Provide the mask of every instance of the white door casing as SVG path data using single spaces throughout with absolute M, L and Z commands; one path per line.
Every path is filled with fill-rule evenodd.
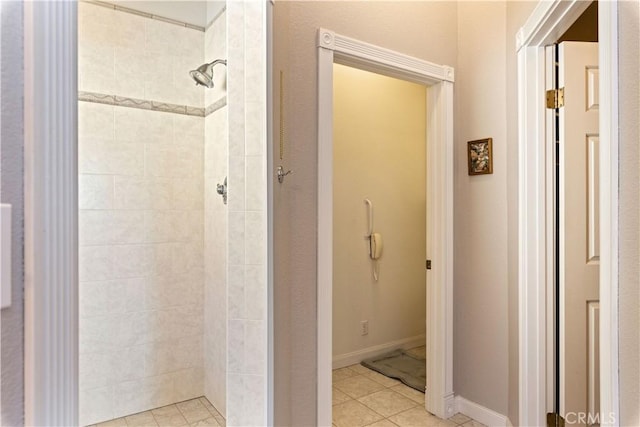
M 560 413 L 568 423 L 586 425 L 577 415 L 590 413 L 593 418 L 599 410 L 599 367 L 595 364 L 599 354 L 597 333 L 599 324 L 599 155 L 599 134 L 598 43 L 574 42 L 563 42 L 558 46 L 559 62 L 559 87 L 564 88 L 565 106 L 559 109 L 559 218 L 560 236 L 559 240 L 560 340 Z
M 551 148 L 544 144 L 546 114 L 543 102 L 545 85 L 545 46 L 555 43 L 591 3 L 575 0 L 540 1 L 516 36 L 518 71 L 518 237 L 519 387 L 519 425 L 545 425 L 545 412 L 550 411 L 547 386 L 549 365 L 547 361 L 547 294 L 552 291 L 549 256 L 553 249 L 553 240 L 549 239 L 547 220 L 553 206 L 548 203 L 547 184 L 551 178 L 547 173 L 553 170 L 553 156 L 546 156 Z M 617 303 L 618 287 L 618 166 L 617 103 L 618 79 L 617 2 L 600 2 L 598 16 L 600 87 L 600 290 L 599 364 L 600 368 L 600 410 L 604 416 L 602 425 L 614 425 L 619 406 L 618 385 L 618 311 Z
M 439 417 L 446 418 L 454 415 L 452 371 L 453 273 L 453 90 L 454 68 L 431 63 L 337 34 L 329 30 L 319 28 L 317 41 L 318 51 L 318 219 L 317 250 L 317 320 L 318 324 L 317 341 L 317 391 L 318 395 L 317 426 L 332 425 L 332 333 L 333 169 L 333 62 L 427 85 L 427 256 L 432 261 L 432 268 L 427 275 L 427 345 L 428 351 L 426 409 Z

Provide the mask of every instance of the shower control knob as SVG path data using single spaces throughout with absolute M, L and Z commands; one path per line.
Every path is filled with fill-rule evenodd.
M 225 177 L 224 182 L 223 184 L 217 184 L 217 193 L 222 196 L 224 205 L 225 204 L 227 204 L 227 177 Z

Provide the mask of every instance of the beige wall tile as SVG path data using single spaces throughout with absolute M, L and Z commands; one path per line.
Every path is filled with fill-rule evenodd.
M 228 207 L 230 211 L 241 211 L 245 210 L 245 178 L 245 156 L 229 156 L 228 199 Z
M 257 265 L 265 263 L 266 246 L 265 223 L 264 212 L 258 212 L 246 211 L 245 228 L 245 263 L 249 265 Z
M 173 184 L 171 180 L 167 179 L 151 177 L 137 177 L 115 176 L 115 200 L 114 207 L 121 210 L 138 209 L 170 209 L 174 207 L 172 200 L 173 196 Z
M 250 102 L 246 102 L 246 114 L 247 120 L 246 125 L 245 148 L 245 152 L 247 156 L 260 156 L 265 154 L 265 130 L 264 103 Z
M 113 253 L 110 246 L 91 246 L 85 247 L 81 245 L 79 249 L 79 278 L 80 282 L 86 281 L 103 280 L 111 279 L 114 277 L 113 272 Z
M 245 172 L 246 208 L 249 211 L 259 211 L 264 210 L 265 206 L 266 183 L 265 164 L 265 158 L 262 156 L 246 156 Z
M 100 44 L 92 45 L 79 45 L 78 75 L 78 89 L 81 91 L 95 92 L 103 94 L 114 94 L 115 78 L 114 63 L 114 49 L 110 46 L 104 46 Z M 103 28 L 101 25 L 95 28 Z
M 118 245 L 113 247 L 114 253 L 113 257 L 115 274 L 118 278 L 137 278 L 147 276 L 150 269 L 151 257 L 151 247 L 148 245 Z M 139 221 L 136 226 L 139 228 L 143 221 Z
M 116 47 L 114 51 L 114 83 L 113 94 L 138 99 L 144 99 L 145 95 L 145 87 L 143 81 L 147 67 L 145 63 L 146 57 L 141 51 L 123 47 Z
M 114 177 L 107 175 L 79 175 L 79 186 L 78 190 L 79 196 L 79 209 L 112 209 L 114 204 Z
M 144 172 L 144 151 L 142 145 L 138 145 L 99 140 L 89 141 L 80 139 L 79 148 L 79 172 L 82 174 L 104 174 L 142 176 Z
M 104 140 L 106 141 L 114 139 L 114 107 L 109 105 L 86 102 L 78 102 L 78 132 L 81 145 L 85 139 L 94 140 Z
M 202 147 L 168 145 L 164 144 L 160 145 L 146 144 L 145 149 L 145 172 L 147 176 L 162 177 L 171 177 L 175 178 L 182 177 L 197 177 L 202 176 L 203 164 L 202 160 L 203 152 Z
M 123 107 L 115 107 L 114 114 L 115 137 L 117 141 L 152 144 L 171 144 L 173 140 L 173 122 L 172 118 L 173 114 L 163 112 Z
M 198 367 L 181 370 L 173 373 L 173 377 L 176 395 L 177 400 L 193 399 L 202 395 L 202 391 L 204 388 L 204 373 L 202 367 Z M 184 410 L 183 415 L 187 420 L 198 418 L 201 416 L 199 411 L 188 412 Z M 206 414 L 202 414 L 203 417 Z
M 117 325 L 121 318 L 117 315 L 108 315 L 104 316 L 84 317 L 79 329 L 79 346 L 80 354 L 91 353 L 106 353 L 114 351 L 117 347 Z
M 245 308 L 245 318 L 252 320 L 266 320 L 266 303 L 267 299 L 266 280 L 266 266 L 262 265 L 245 265 L 245 272 L 244 294 Z
M 81 210 L 79 216 L 79 225 L 80 245 L 94 245 L 115 244 L 138 243 L 144 242 L 144 237 L 143 230 L 141 226 L 144 222 L 144 211 L 94 210 Z
M 144 17 L 121 11 L 116 11 L 113 33 L 113 43 L 115 46 L 133 49 L 139 52 L 144 52 L 145 46 L 145 22 L 149 19 Z
M 85 390 L 111 386 L 113 382 L 115 364 L 114 363 L 116 355 L 112 352 L 103 352 L 99 353 L 87 353 L 83 354 L 79 361 L 79 390 Z
M 105 386 L 92 389 L 84 390 L 80 397 L 79 404 L 79 417 L 88 424 L 90 424 L 113 418 L 113 414 L 115 413 L 114 402 L 114 390 L 112 386 Z
M 204 209 L 204 183 L 202 177 L 197 177 L 193 178 L 178 178 L 171 180 L 172 188 L 171 192 L 172 196 L 172 209 L 191 210 L 198 210 L 200 211 Z
M 144 345 L 139 345 L 119 349 L 114 353 L 113 370 L 114 383 L 122 382 L 140 379 L 144 378 L 145 374 L 145 370 Z

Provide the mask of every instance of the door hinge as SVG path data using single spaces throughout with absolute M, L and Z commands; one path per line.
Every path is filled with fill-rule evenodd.
M 563 417 L 559 414 L 557 413 L 547 413 L 546 421 L 547 420 L 546 426 L 549 427 L 564 427 L 565 425 L 565 421 Z
M 549 109 L 553 109 L 562 108 L 564 105 L 564 87 L 559 89 L 555 89 L 546 91 L 546 107 Z
M 426 268 L 427 270 L 431 270 L 431 260 L 426 260 Z

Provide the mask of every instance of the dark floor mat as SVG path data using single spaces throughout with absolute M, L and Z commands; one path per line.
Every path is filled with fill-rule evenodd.
M 364 366 L 380 373 L 385 376 L 399 380 L 408 386 L 424 393 L 426 384 L 426 363 L 425 359 L 414 356 L 403 350 L 394 350 L 392 352 L 364 360 L 360 363 Z

